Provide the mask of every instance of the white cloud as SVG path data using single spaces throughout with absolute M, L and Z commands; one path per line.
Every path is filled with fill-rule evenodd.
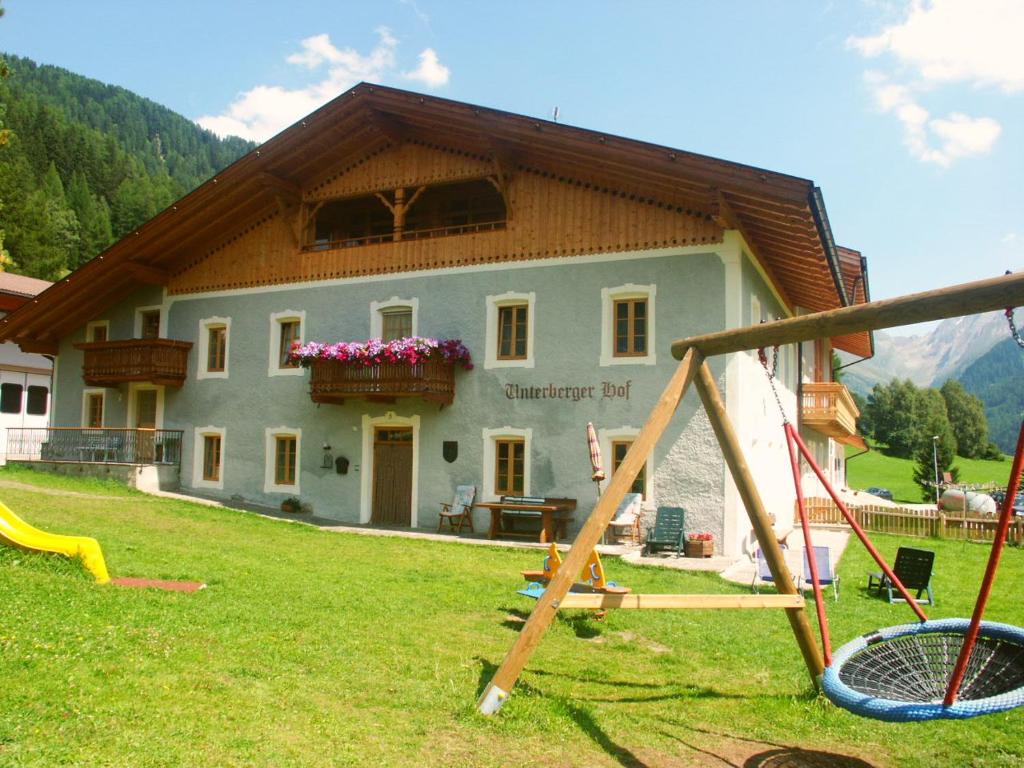
M 303 88 L 289 89 L 274 85 L 258 85 L 242 93 L 220 114 L 198 117 L 196 123 L 220 135 L 234 135 L 257 141 L 264 141 L 361 81 L 383 82 L 398 76 L 397 51 L 399 42 L 385 26 L 376 30 L 378 37 L 377 45 L 366 55 L 351 48 L 337 48 L 326 33 L 302 39 L 299 51 L 285 58 L 288 63 L 312 71 L 326 67 L 326 73 L 321 79 Z M 420 63 L 416 70 L 400 74 L 406 78 L 421 82 L 432 88 L 447 84 L 450 74 L 433 49 L 428 48 L 419 54 Z
M 1000 242 L 1006 244 L 1014 243 L 1018 238 L 1018 234 L 1014 231 L 1009 232 L 1001 238 Z
M 448 68 L 441 64 L 435 51 L 431 48 L 427 48 L 419 54 L 420 64 L 414 71 L 402 73 L 404 77 L 408 79 L 422 82 L 429 87 L 434 88 L 444 85 L 449 81 L 450 72 Z
M 927 83 L 940 84 L 961 82 L 976 85 L 995 85 L 1010 93 L 1024 90 L 1024 58 L 1020 49 L 1024 18 L 1024 4 L 1017 0 L 912 0 L 904 21 L 885 28 L 875 36 L 848 38 L 847 45 L 867 57 L 876 57 L 890 52 Z

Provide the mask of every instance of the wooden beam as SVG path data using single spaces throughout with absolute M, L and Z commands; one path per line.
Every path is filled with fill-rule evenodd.
M 679 365 L 606 489 L 575 540 L 562 565 L 551 580 L 494 676 L 485 688 L 477 704 L 477 710 L 487 715 L 497 712 L 506 699 L 533 651 L 539 643 L 554 618 L 560 602 L 565 598 L 592 551 L 601 538 L 622 500 L 670 421 L 695 374 L 701 358 L 698 352 L 687 354 Z
M 681 360 L 691 348 L 699 349 L 705 357 L 739 351 L 833 337 L 997 310 L 1024 305 L 1024 271 L 1014 274 L 878 301 L 805 315 L 764 324 L 680 339 L 672 343 L 672 354 Z
M 138 262 L 129 262 L 124 266 L 130 274 L 136 279 L 144 283 L 156 285 L 167 285 L 170 280 L 170 273 L 165 270 Z
M 631 594 L 576 593 L 570 592 L 560 601 L 559 608 L 606 609 L 739 609 L 803 608 L 805 602 L 803 596 L 798 594 L 739 594 L 735 595 L 721 594 Z
M 28 353 L 51 355 L 57 355 L 59 348 L 58 342 L 52 341 L 33 339 L 17 339 L 16 341 L 19 347 L 23 352 Z
M 780 546 L 724 404 L 707 363 L 702 361 L 696 379 L 696 386 L 735 484 L 746 510 L 758 542 L 764 554 L 779 593 L 785 595 L 799 595 Z M 786 608 L 786 613 L 813 684 L 817 687 L 824 670 L 824 663 L 806 612 L 802 606 Z
M 302 189 L 298 184 L 292 181 L 264 171 L 257 174 L 258 180 L 266 187 L 272 190 L 277 194 L 281 194 L 296 204 L 302 200 Z

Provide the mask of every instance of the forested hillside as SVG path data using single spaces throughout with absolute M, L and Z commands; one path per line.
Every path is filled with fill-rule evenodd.
M 1012 453 L 1015 447 L 1024 408 L 1024 353 L 1013 339 L 1008 338 L 994 347 L 965 370 L 960 379 L 965 389 L 984 401 L 990 437 L 1004 452 Z
M 28 59 L 6 55 L 9 76 L 0 79 L 0 119 L 10 132 L 6 145 L 0 146 L 0 230 L 6 270 L 52 280 L 84 263 L 131 230 L 253 148 L 254 144 L 234 137 L 223 140 L 168 109 L 124 89 L 92 80 L 53 66 L 39 65 Z

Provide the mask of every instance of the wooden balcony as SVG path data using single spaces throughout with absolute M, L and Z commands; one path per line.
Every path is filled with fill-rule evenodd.
M 859 411 L 849 391 L 844 385 L 830 382 L 803 383 L 802 390 L 802 425 L 833 438 L 840 440 L 856 435 L 856 420 L 859 415 Z
M 193 344 L 189 342 L 159 338 L 93 342 L 76 344 L 74 348 L 84 350 L 83 379 L 87 385 L 108 387 L 127 382 L 143 382 L 180 387 L 186 379 L 189 352 Z
M 441 360 L 432 359 L 413 365 L 406 363 L 379 363 L 366 366 L 327 360 L 316 360 L 311 367 L 311 398 L 314 402 L 341 404 L 348 398 L 357 398 L 382 402 L 394 402 L 399 398 L 418 397 L 424 400 L 450 405 L 454 398 L 454 385 L 453 364 Z

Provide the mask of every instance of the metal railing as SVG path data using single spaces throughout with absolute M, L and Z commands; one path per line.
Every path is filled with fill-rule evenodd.
M 180 465 L 183 430 L 108 428 L 74 428 L 53 427 L 49 428 L 7 428 L 7 460 L 124 464 L 167 464 Z

